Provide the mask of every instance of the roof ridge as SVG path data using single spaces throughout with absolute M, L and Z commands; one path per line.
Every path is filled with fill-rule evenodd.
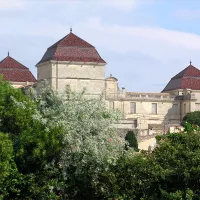
M 105 63 L 106 63 L 102 58 L 94 46 L 89 43 L 78 36 L 71 32 L 70 33 L 49 47 L 41 59 L 36 65 L 37 66 L 41 63 L 52 60 L 63 61 L 64 61 L 86 62 Z
M 71 32 L 65 36 L 61 39 L 49 47 L 48 46 L 47 50 L 50 49 L 55 48 L 59 46 L 75 47 L 83 48 L 85 47 L 78 45 L 68 45 L 70 44 L 66 45 L 65 45 L 60 44 L 66 40 L 64 39 L 68 39 L 68 37 L 72 36 L 84 43 L 85 43 L 86 46 L 87 44 L 87 48 L 95 48 L 94 46 L 84 40 L 78 36 Z
M 164 92 L 177 89 L 186 89 L 184 88 L 196 89 L 200 90 L 200 70 L 192 65 L 190 63 L 190 65 L 177 74 L 173 77 L 171 79 L 165 87 L 162 92 Z
M 200 71 L 200 70 L 194 66 L 190 64 L 189 66 L 188 66 L 180 72 L 171 78 L 171 80 L 172 80 L 176 79 L 181 78 L 188 75 L 187 73 L 189 73 L 189 71 L 191 68 L 197 72 L 199 73 L 198 76 L 200 76 Z M 190 72 L 192 74 L 195 72 Z
M 68 34 L 55 43 L 49 47 L 48 46 L 47 50 L 58 46 L 56 45 L 58 44 L 70 34 L 71 33 Z
M 1 65 L 5 62 L 8 60 L 6 59 L 10 59 L 15 62 L 19 65 L 25 69 L 28 69 L 29 71 L 29 68 L 25 66 L 10 56 L 9 55 L 6 57 L 1 61 L 0 62 L 0 67 L 1 69 Z M 17 68 L 20 69 L 22 68 L 14 67 L 15 70 Z M 12 69 L 13 69 L 13 68 L 12 67 Z

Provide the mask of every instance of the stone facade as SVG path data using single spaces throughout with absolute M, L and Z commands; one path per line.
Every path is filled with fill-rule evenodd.
M 43 87 L 49 86 L 56 90 L 63 90 L 68 87 L 77 92 L 81 92 L 85 89 L 85 95 L 90 98 L 95 98 L 102 95 L 109 109 L 119 109 L 125 116 L 120 120 L 118 124 L 114 124 L 122 136 L 126 134 L 128 130 L 133 130 L 137 135 L 139 142 L 143 142 L 148 139 L 151 144 L 155 135 L 164 134 L 169 131 L 173 132 L 177 132 L 183 129 L 180 124 L 186 113 L 200 110 L 200 70 L 196 68 L 191 64 L 171 79 L 161 93 L 149 93 L 129 92 L 124 88 L 120 89 L 118 86 L 118 79 L 111 75 L 107 79 L 105 76 L 105 70 L 106 62 L 100 56 L 95 47 L 73 34 L 71 29 L 69 34 L 48 48 L 42 58 L 37 64 L 37 84 L 35 84 L 36 81 L 29 69 L 9 56 L 9 55 L 0 62 L 0 74 L 16 88 L 28 88 L 33 86 L 39 89 Z
M 119 109 L 123 114 L 124 112 L 125 119 L 121 120 L 120 124 L 116 124 L 117 128 L 130 130 L 133 129 L 137 134 L 138 132 L 138 137 L 143 136 L 152 136 L 170 131 L 176 131 L 182 128 L 181 127 L 180 124 L 182 120 L 186 113 L 197 110 L 200 110 L 198 96 L 200 99 L 200 91 L 196 91 L 188 89 L 182 90 L 176 90 L 166 93 L 144 93 L 128 92 L 123 88 L 120 90 L 118 86 L 118 83 L 116 78 L 112 76 L 106 79 L 106 93 L 105 97 L 109 108 L 112 109 Z
M 85 94 L 91 97 L 95 97 L 100 95 L 104 93 L 105 87 L 105 64 L 99 63 L 85 63 L 77 62 L 57 61 L 59 62 L 53 61 L 47 61 L 49 62 L 42 63 L 37 66 L 38 76 L 37 80 L 40 82 L 40 81 L 46 79 L 49 84 L 51 87 L 57 90 L 63 90 L 68 85 L 74 91 L 81 92 L 85 89 L 86 89 Z
M 45 80 L 53 88 L 57 90 L 62 90 L 68 85 L 73 91 L 81 92 L 86 89 L 85 94 L 91 98 L 95 98 L 102 94 L 109 109 L 118 109 L 124 114 L 124 118 L 119 123 L 114 125 L 120 130 L 124 130 L 121 132 L 125 132 L 128 130 L 134 130 L 142 142 L 141 137 L 146 138 L 151 138 L 158 134 L 162 134 L 170 131 L 179 131 L 181 128 L 180 124 L 186 113 L 197 110 L 200 110 L 200 71 L 190 64 L 187 68 L 175 76 L 174 76 L 161 93 L 145 93 L 127 92 L 125 88 L 119 89 L 117 79 L 111 75 L 107 78 L 105 78 L 105 67 L 106 63 L 100 56 L 94 47 L 71 32 L 69 34 L 50 47 L 49 47 L 39 63 L 37 65 L 37 79 L 39 87 L 42 87 L 41 83 Z

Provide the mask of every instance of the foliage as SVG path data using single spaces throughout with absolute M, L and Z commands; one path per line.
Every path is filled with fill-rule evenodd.
M 158 185 L 160 193 L 158 197 L 173 199 L 173 195 L 181 197 L 178 199 L 199 199 L 200 192 L 199 188 L 200 172 L 200 142 L 199 144 L 200 138 L 200 131 L 194 131 L 190 132 L 176 133 L 170 134 L 158 138 L 158 143 L 159 147 L 153 152 L 152 157 L 153 161 L 160 167 L 161 171 L 160 177 L 158 176 L 160 180 Z
M 9 134 L 9 141 L 11 141 L 10 146 L 8 145 L 8 151 L 11 145 L 13 152 L 11 156 L 13 160 L 13 166 L 16 166 L 16 170 L 10 172 L 7 180 L 3 181 L 3 187 L 7 192 L 4 198 L 13 199 L 40 199 L 44 196 L 48 196 L 50 194 L 54 183 L 58 181 L 56 167 L 48 170 L 45 168 L 53 162 L 57 165 L 60 157 L 62 146 L 62 129 L 54 126 L 53 124 L 47 128 L 42 122 L 36 118 L 38 114 L 36 102 L 33 101 L 29 96 L 25 96 L 19 89 L 15 89 L 6 82 L 0 78 L 0 131 Z M 50 199 L 53 199 L 52 195 Z
M 200 111 L 196 111 L 188 113 L 184 116 L 183 121 L 185 125 L 185 122 L 187 122 L 193 125 L 197 125 L 200 126 Z
M 0 133 L 0 180 L 4 179 L 9 175 L 11 170 L 12 170 L 13 160 L 13 148 L 12 141 L 9 139 L 8 134 L 6 134 Z
M 118 158 L 124 151 L 125 141 L 119 136 L 114 128 L 111 128 L 111 124 L 120 118 L 121 114 L 116 111 L 108 111 L 104 102 L 100 99 L 88 99 L 84 97 L 84 93 L 78 94 L 66 89 L 66 91 L 58 93 L 48 89 L 43 91 L 39 96 L 35 96 L 35 100 L 37 101 L 39 110 L 42 115 L 42 119 L 47 128 L 52 123 L 59 127 L 63 127 L 63 136 L 64 134 L 63 143 L 64 147 L 60 161 L 62 172 L 65 182 L 65 198 L 74 199 L 96 199 L 95 188 L 98 184 L 98 175 L 103 171 L 108 170 L 109 166 L 115 164 Z
M 127 147 L 128 146 L 132 148 L 136 151 L 139 151 L 138 146 L 138 144 L 136 136 L 134 132 L 132 131 L 128 131 L 125 137 L 125 139 L 128 143 Z
M 134 199 L 143 200 L 175 200 L 173 199 L 182 200 L 198 200 L 200 196 L 200 132 L 196 130 L 191 132 L 174 133 L 161 136 L 157 136 L 157 146 L 151 153 L 144 151 L 136 155 L 129 152 L 121 156 L 117 161 L 116 165 L 110 166 L 109 170 L 102 173 L 97 190 L 100 193 L 105 197 L 112 199 L 121 197 L 124 200 Z
M 118 111 L 111 111 L 107 109 L 102 99 L 88 99 L 84 97 L 84 93 L 78 94 L 66 89 L 65 91 L 59 93 L 47 88 L 38 95 L 33 92 L 30 97 L 23 95 L 21 91 L 13 88 L 6 82 L 0 78 L 0 195 L 0 199 L 70 199 L 77 200 L 82 199 L 93 200 L 110 199 L 127 200 L 131 199 L 146 200 L 196 200 L 200 199 L 200 133 L 199 126 L 186 123 L 184 132 L 168 134 L 161 136 L 157 136 L 157 147 L 151 152 L 143 151 L 139 153 L 134 153 L 137 149 L 137 145 L 133 132 L 128 132 L 126 138 L 131 148 L 124 149 L 126 142 L 118 134 L 112 124 L 122 117 Z

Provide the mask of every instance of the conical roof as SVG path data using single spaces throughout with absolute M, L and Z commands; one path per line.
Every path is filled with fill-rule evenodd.
M 186 89 L 200 90 L 200 70 L 195 67 L 191 64 L 183 70 L 172 78 L 162 92 L 165 92 L 177 89 Z
M 0 74 L 3 75 L 3 78 L 8 81 L 15 82 L 36 82 L 36 80 L 32 73 L 30 72 L 28 68 L 23 65 L 8 55 L 7 57 L 0 62 Z
M 93 46 L 87 42 L 77 36 L 71 32 L 69 34 L 48 48 L 44 55 L 37 65 L 44 62 L 52 60 L 61 61 L 65 61 L 84 62 L 89 62 L 106 63 L 100 56 L 94 46 Z

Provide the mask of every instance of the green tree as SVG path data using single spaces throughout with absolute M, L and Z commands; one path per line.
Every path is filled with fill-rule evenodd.
M 60 159 L 62 146 L 62 127 L 55 126 L 52 124 L 47 127 L 41 119 L 42 119 L 41 115 L 37 109 L 37 104 L 29 96 L 25 96 L 19 89 L 15 89 L 7 82 L 0 78 L 0 132 L 8 133 L 13 145 L 13 159 L 18 170 L 15 174 L 14 171 L 7 179 L 5 186 L 9 192 L 7 199 L 44 199 L 49 196 L 50 200 L 58 197 L 58 196 L 56 187 L 60 187 L 58 182 L 59 174 L 59 168 L 58 164 Z M 12 187 L 12 190 L 8 189 Z
M 111 165 L 109 169 L 101 174 L 97 191 L 103 195 L 112 199 L 117 198 L 121 198 L 124 200 L 134 199 L 143 200 L 199 200 L 200 198 L 200 133 L 197 129 L 191 132 L 173 133 L 162 136 L 157 136 L 157 146 L 151 153 L 144 151 L 136 155 L 129 152 L 121 156 L 115 165 Z
M 197 125 L 200 126 L 200 111 L 196 111 L 188 113 L 184 116 L 183 121 L 184 125 L 186 121 L 187 122 L 193 125 Z
M 0 133 L 0 199 L 5 199 L 9 192 L 8 192 L 7 188 L 8 184 L 7 180 L 10 179 L 11 175 L 12 174 L 17 173 L 17 169 L 15 163 L 14 163 L 13 144 L 8 135 L 9 134 Z M 12 188 L 11 189 L 12 191 Z
M 84 93 L 77 94 L 69 90 L 64 91 L 63 93 L 59 92 L 59 93 L 49 89 L 43 91 L 38 97 L 36 94 L 35 98 L 38 103 L 38 108 L 47 127 L 51 124 L 56 124 L 59 128 L 59 126 L 63 127 L 63 136 L 64 134 L 63 142 L 64 146 L 60 162 L 65 183 L 65 199 L 102 199 L 102 195 L 98 196 L 95 189 L 97 188 L 100 174 L 104 171 L 109 169 L 110 165 L 115 165 L 118 159 L 124 152 L 124 147 L 125 143 L 124 139 L 120 137 L 115 129 L 111 128 L 111 124 L 115 122 L 122 116 L 118 111 L 109 111 L 106 107 L 105 103 L 100 98 L 94 99 L 88 99 L 84 97 Z
M 134 132 L 132 131 L 128 131 L 125 137 L 125 139 L 128 143 L 127 147 L 128 146 L 132 148 L 134 148 L 135 152 L 136 151 L 140 150 L 138 148 L 138 144 L 136 136 Z

